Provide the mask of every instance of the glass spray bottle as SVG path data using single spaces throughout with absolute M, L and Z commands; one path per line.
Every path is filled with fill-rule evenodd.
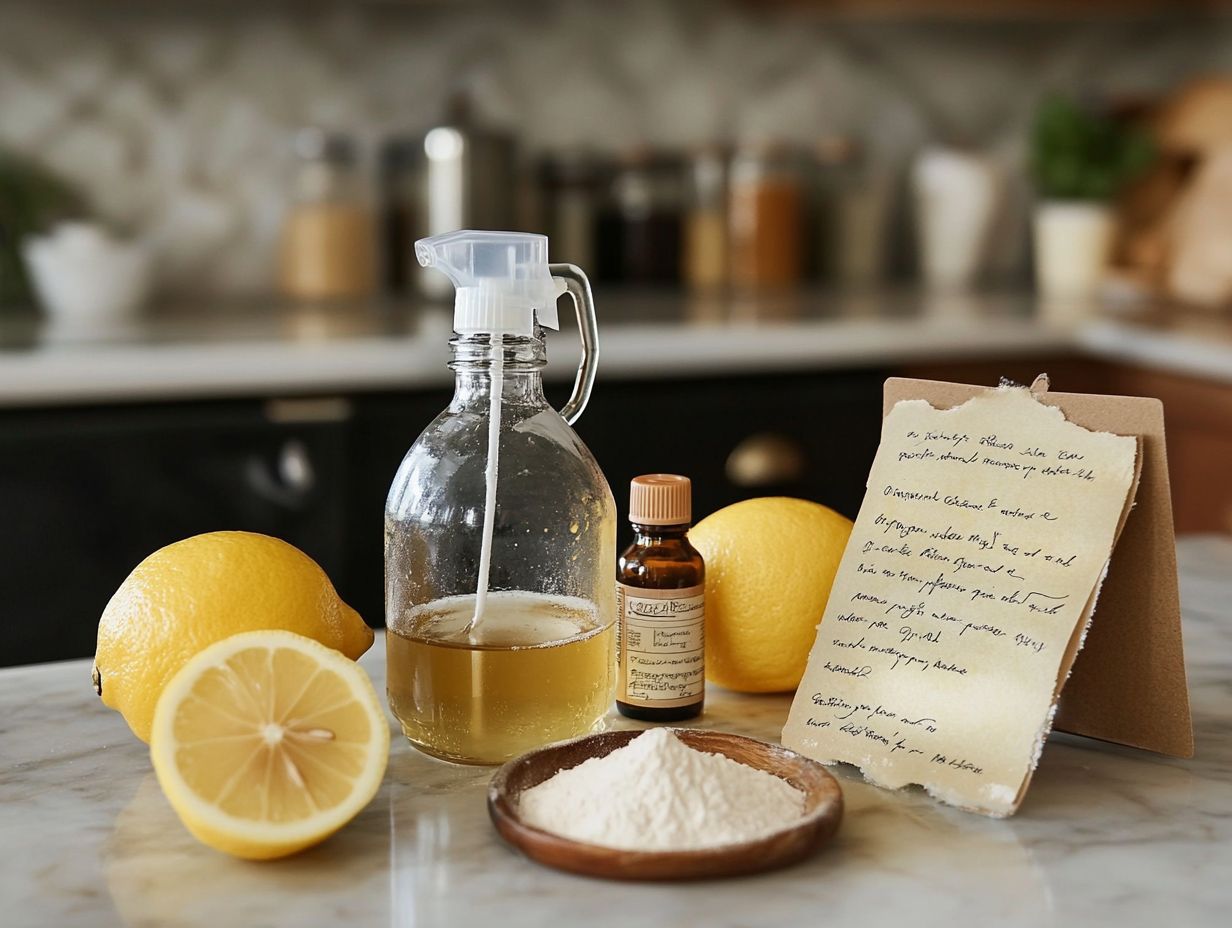
M 441 269 L 456 286 L 452 368 L 457 376 L 453 400 L 411 446 L 391 486 L 385 513 L 386 606 L 389 704 L 411 742 L 426 753 L 462 763 L 499 763 L 538 745 L 587 733 L 608 710 L 612 700 L 616 512 L 612 494 L 592 455 L 570 427 L 587 403 L 597 363 L 596 320 L 585 273 L 570 265 L 548 265 L 546 237 L 519 233 L 462 231 L 422 240 L 415 247 L 421 265 Z M 584 352 L 571 399 L 558 413 L 543 396 L 541 372 L 546 363 L 543 327 L 557 328 L 556 299 L 566 291 L 574 299 Z

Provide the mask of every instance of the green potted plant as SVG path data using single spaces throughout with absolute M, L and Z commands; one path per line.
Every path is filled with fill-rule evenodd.
M 1112 247 L 1115 223 L 1110 203 L 1120 190 L 1149 166 L 1154 158 L 1154 148 L 1145 134 L 1115 117 L 1064 97 L 1052 96 L 1041 102 L 1036 114 L 1030 140 L 1030 165 L 1038 198 L 1034 219 L 1035 275 L 1038 289 L 1045 298 L 1060 298 L 1073 306 L 1094 295 L 1104 275 Z

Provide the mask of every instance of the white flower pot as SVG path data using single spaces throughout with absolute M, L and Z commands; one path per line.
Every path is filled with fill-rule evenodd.
M 1105 275 L 1111 253 L 1115 226 L 1112 212 L 1106 204 L 1079 202 L 1043 202 L 1036 207 L 1034 219 L 1034 257 L 1037 288 L 1045 303 L 1068 305 L 1067 314 L 1073 316 L 1085 315 L 1094 309 L 1096 296 Z
M 23 256 L 40 302 L 54 323 L 74 327 L 105 327 L 126 321 L 136 314 L 147 298 L 152 280 L 153 260 L 150 251 L 142 243 L 115 240 L 100 225 L 84 222 L 60 223 L 49 235 L 28 237 L 23 243 Z

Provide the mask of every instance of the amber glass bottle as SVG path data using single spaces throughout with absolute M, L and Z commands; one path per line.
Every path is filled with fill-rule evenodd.
M 617 708 L 624 716 L 646 721 L 667 722 L 693 718 L 701 713 L 704 701 L 704 561 L 686 538 L 691 518 L 691 484 L 687 477 L 654 473 L 633 479 L 631 487 L 630 516 L 636 539 L 619 557 L 617 580 L 618 644 Z

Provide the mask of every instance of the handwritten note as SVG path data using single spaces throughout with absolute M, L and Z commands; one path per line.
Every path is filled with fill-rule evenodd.
M 1134 479 L 1137 439 L 1089 431 L 1066 420 L 1060 410 L 1040 403 L 1024 388 L 1002 386 L 949 410 L 937 410 L 922 400 L 900 401 L 887 416 L 864 500 L 823 617 L 806 671 L 783 732 L 783 744 L 823 761 L 857 764 L 870 781 L 891 789 L 918 783 L 943 801 L 992 815 L 1010 815 L 1020 803 L 1050 726 L 1060 686 L 1089 620 Z

